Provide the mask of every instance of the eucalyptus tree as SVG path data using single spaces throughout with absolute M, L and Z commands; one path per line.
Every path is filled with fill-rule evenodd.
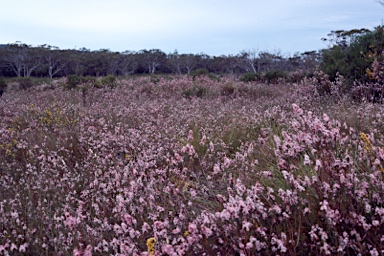
M 43 64 L 47 70 L 49 78 L 52 78 L 61 71 L 68 65 L 69 60 L 66 55 L 66 53 L 64 50 L 60 50 L 58 47 L 54 46 L 47 45 L 46 45 L 39 46 L 42 48 L 43 58 Z
M 166 63 L 166 54 L 160 50 L 158 49 L 152 49 L 150 50 L 143 50 L 139 51 L 138 55 L 140 59 L 140 62 L 143 67 L 143 68 L 147 70 L 149 74 L 154 74 L 159 67 L 165 63 Z
M 125 51 L 121 53 L 119 57 L 120 58 L 119 65 L 119 71 L 122 75 L 127 76 L 135 73 L 139 65 L 136 57 L 136 53 L 131 51 Z
M 174 52 L 167 55 L 167 64 L 170 69 L 171 69 L 172 73 L 176 74 L 177 75 L 181 75 L 182 73 L 181 58 L 177 50 L 174 51 Z

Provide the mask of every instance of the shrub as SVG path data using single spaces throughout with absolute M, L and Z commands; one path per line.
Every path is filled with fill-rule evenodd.
M 201 69 L 192 70 L 190 73 L 190 77 L 191 75 L 194 80 L 197 77 L 206 76 L 212 80 L 214 81 L 218 81 L 220 80 L 219 77 L 214 74 L 209 72 L 208 70 L 204 68 L 199 68 Z
M 316 71 L 314 74 L 314 76 L 312 78 L 315 83 L 316 88 L 319 95 L 328 95 L 331 93 L 331 89 L 333 84 L 330 80 L 329 76 L 323 72 L 321 71 Z
M 160 77 L 156 75 L 151 75 L 150 79 L 152 83 L 157 84 L 160 82 Z
M 101 84 L 102 84 L 111 88 L 113 88 L 117 86 L 117 81 L 116 77 L 112 75 L 108 75 L 108 76 L 102 78 L 101 80 Z
M 192 76 L 194 78 L 199 76 L 208 75 L 209 73 L 209 71 L 207 69 L 203 68 L 198 68 L 200 69 L 193 70 L 190 72 L 190 76 Z
M 338 42 L 330 48 L 322 51 L 322 60 L 320 66 L 322 70 L 329 76 L 331 81 L 336 80 L 336 74 L 338 73 L 345 77 L 349 86 L 352 86 L 354 81 L 357 80 L 360 82 L 366 82 L 366 69 L 370 66 L 374 59 L 379 57 L 380 52 L 383 50 L 384 42 L 384 37 L 383 28 L 379 26 L 372 31 L 366 30 L 366 29 L 346 31 L 341 30 L 339 31 L 332 31 L 331 35 L 338 38 Z M 349 37 L 350 42 L 346 41 Z
M 95 77 L 89 76 L 84 76 L 86 77 L 81 77 L 81 81 L 82 83 L 93 84 L 97 81 Z
M 268 71 L 264 76 L 265 80 L 269 83 L 276 83 L 281 79 L 283 79 L 287 77 L 287 73 L 283 71 L 279 70 L 271 70 L 273 71 Z
M 235 92 L 235 86 L 231 83 L 227 83 L 229 84 L 225 84 L 221 90 L 221 95 L 226 96 L 230 96 L 234 94 Z
M 0 97 L 1 97 L 5 90 L 7 86 L 7 84 L 2 77 L 1 79 L 0 77 Z
M 69 89 L 73 89 L 81 83 L 82 81 L 81 77 L 76 75 L 68 75 L 67 78 L 66 88 Z
M 240 81 L 248 83 L 251 82 L 255 82 L 260 80 L 261 78 L 261 77 L 260 73 L 246 73 L 240 77 Z
M 383 102 L 384 94 L 384 61 L 379 61 L 375 59 L 369 68 L 366 69 L 366 72 L 369 79 L 365 84 L 356 82 L 357 86 L 352 89 L 353 99 L 360 101 L 362 98 L 370 102 L 381 103 Z
M 0 88 L 4 90 L 5 88 L 6 90 L 7 84 L 3 78 L 1 76 L 0 79 Z
M 182 96 L 185 98 L 190 99 L 194 97 L 196 97 L 201 98 L 207 94 L 207 89 L 205 87 L 201 86 L 194 86 L 194 87 L 187 89 L 182 92 Z
M 93 104 L 82 105 L 79 90 L 22 91 L 7 98 L 7 104 L 0 104 L 0 172 L 1 176 L 0 197 L 0 255 L 9 255 L 274 255 L 381 255 L 383 250 L 384 210 L 384 128 L 381 121 L 384 117 L 384 106 L 379 104 L 358 104 L 328 102 L 321 104 L 311 98 L 299 96 L 293 88 L 303 85 L 302 89 L 312 85 L 311 80 L 292 86 L 241 83 L 227 80 L 220 84 L 205 78 L 194 81 L 185 77 L 173 81 L 159 82 L 156 86 L 146 77 L 128 81 L 113 90 L 100 90 L 90 87 L 86 97 Z M 241 87 L 271 93 L 271 97 L 261 97 L 255 100 L 239 93 L 237 98 L 206 97 L 196 100 L 181 99 L 181 91 L 190 88 L 195 98 L 198 91 L 219 94 L 224 85 L 232 83 L 236 94 Z M 153 97 L 140 98 L 144 86 L 151 88 Z
M 32 80 L 32 79 L 28 77 L 23 77 L 25 78 L 18 78 L 17 81 L 19 84 L 19 89 L 22 90 L 26 90 L 34 86 L 35 85 Z
M 287 76 L 287 81 L 291 83 L 297 83 L 301 82 L 304 78 L 309 77 L 311 77 L 313 74 L 306 72 L 305 72 L 302 70 L 296 70 L 298 71 L 290 72 Z

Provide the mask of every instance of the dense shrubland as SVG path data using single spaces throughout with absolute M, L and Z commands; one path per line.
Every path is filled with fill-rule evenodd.
M 19 91 L 9 88 L 0 101 L 0 254 L 7 255 L 273 255 L 379 255 L 384 253 L 384 149 L 383 106 L 361 96 L 359 101 L 353 101 L 351 96 L 341 93 L 345 79 L 339 74 L 334 82 L 324 73 L 318 72 L 309 78 L 297 79 L 302 74 L 292 74 L 291 79 L 301 80 L 294 84 L 277 79 L 274 83 L 243 82 L 230 78 L 213 79 L 206 75 L 170 77 L 135 77 L 127 79 L 88 79 L 66 78 Z M 382 88 L 382 64 L 377 61 L 372 66 L 372 80 L 358 86 L 366 88 Z
M 355 255 L 384 255 L 384 108 L 382 104 L 384 93 L 384 73 L 382 28 L 373 30 L 335 31 L 331 34 L 333 46 L 322 52 L 321 69 L 315 69 L 320 55 L 314 52 L 282 60 L 278 54 L 244 52 L 239 55 L 216 58 L 174 54 L 166 55 L 157 50 L 134 53 L 112 53 L 106 50 L 96 52 L 51 49 L 43 54 L 41 49 L 13 44 L 10 49 L 15 53 L 22 48 L 32 56 L 19 70 L 9 66 L 1 72 L 6 76 L 13 72 L 19 77 L 0 79 L 0 222 L 0 255 Z M 33 61 L 35 56 L 44 56 L 46 64 L 39 66 Z M 148 72 L 150 76 L 126 76 Z M 67 62 L 62 62 L 64 54 L 72 58 Z M 50 79 L 36 79 L 39 73 Z

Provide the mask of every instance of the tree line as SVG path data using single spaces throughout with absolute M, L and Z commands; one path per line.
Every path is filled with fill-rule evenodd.
M 136 74 L 190 74 L 193 70 L 201 69 L 218 74 L 234 74 L 267 72 L 273 70 L 291 71 L 299 69 L 306 70 L 312 69 L 320 63 L 320 53 L 315 51 L 301 53 L 297 53 L 292 56 L 285 57 L 278 51 L 273 53 L 255 50 L 243 51 L 236 55 L 210 56 L 204 53 L 194 54 L 180 54 L 176 51 L 167 54 L 158 49 L 135 51 L 114 52 L 107 49 L 103 49 L 92 51 L 86 48 L 76 49 L 61 49 L 57 47 L 48 45 L 34 46 L 19 42 L 0 46 L 0 76 L 7 77 L 61 77 L 70 75 L 85 76 L 105 76 L 109 75 L 120 76 L 126 76 Z
M 210 56 L 204 53 L 194 54 L 180 54 L 176 51 L 167 54 L 158 49 L 135 51 L 114 52 L 107 49 L 103 49 L 92 51 L 86 48 L 76 49 L 61 49 L 50 45 L 33 46 L 19 42 L 4 45 L 0 45 L 0 77 L 47 77 L 51 78 L 71 75 L 82 76 L 125 76 L 139 74 L 173 74 L 180 75 L 198 71 L 203 71 L 207 73 L 241 75 L 245 73 L 252 75 L 267 74 L 276 71 L 290 72 L 300 70 L 307 74 L 319 67 L 333 82 L 338 75 L 342 75 L 352 87 L 355 81 L 366 81 L 372 78 L 372 71 L 371 66 L 374 60 L 383 61 L 382 53 L 384 49 L 384 34 L 382 25 L 371 30 L 367 29 L 338 30 L 332 31 L 322 40 L 329 44 L 326 49 L 295 54 L 291 56 L 284 56 L 278 51 L 272 52 L 253 50 L 243 51 L 236 55 Z

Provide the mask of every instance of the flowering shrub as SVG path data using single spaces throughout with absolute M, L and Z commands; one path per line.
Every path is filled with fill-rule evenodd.
M 368 81 L 364 83 L 360 82 L 355 82 L 355 86 L 353 89 L 353 96 L 355 100 L 366 101 L 378 103 L 383 103 L 384 93 L 384 64 L 383 60 L 379 60 L 375 59 L 369 68 L 366 69 L 366 73 Z M 382 54 L 381 58 L 384 55 Z
M 165 80 L 161 78 L 156 84 L 146 77 L 120 81 L 113 90 L 87 87 L 85 105 L 82 91 L 64 89 L 6 92 L 0 101 L 0 255 L 278 255 L 379 255 L 384 253 L 384 149 L 383 106 L 369 103 L 353 104 L 346 101 L 330 101 L 325 104 L 311 92 L 311 80 L 305 80 L 297 87 L 282 84 L 256 85 L 223 78 L 219 81 L 202 76 L 194 78 L 183 77 Z M 185 98 L 184 93 L 199 86 L 209 92 L 202 97 Z M 224 94 L 229 84 L 234 98 Z

